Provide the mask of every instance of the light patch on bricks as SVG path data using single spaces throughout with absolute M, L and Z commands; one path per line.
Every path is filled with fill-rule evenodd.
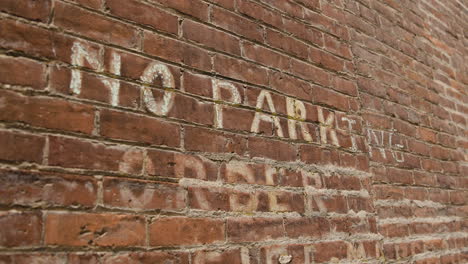
M 140 78 L 144 84 L 141 88 L 143 91 L 143 101 L 148 111 L 156 115 L 167 116 L 173 107 L 174 103 L 174 92 L 170 90 L 175 88 L 175 84 L 174 77 L 167 66 L 159 63 L 153 62 L 148 65 L 142 74 Z M 256 99 L 256 111 L 250 126 L 250 132 L 259 133 L 261 121 L 271 123 L 274 128 L 274 134 L 282 138 L 286 138 L 279 116 L 277 116 L 277 110 L 270 91 L 262 89 Z M 228 82 L 212 79 L 213 99 L 215 103 L 214 120 L 215 127 L 220 128 L 224 128 L 223 117 L 223 104 L 237 105 L 242 104 L 242 99 L 239 90 L 232 84 Z M 289 138 L 296 140 L 299 136 L 296 130 L 298 125 L 300 129 L 302 139 L 308 142 L 312 142 L 313 138 L 306 123 L 304 122 L 307 117 L 307 112 L 304 103 L 294 98 L 285 97 L 288 119 L 287 124 Z M 101 56 L 98 52 L 90 50 L 90 48 L 80 42 L 75 42 L 72 48 L 72 65 L 77 66 L 84 67 L 86 61 L 90 64 L 93 69 L 99 72 L 103 71 L 104 67 Z M 335 128 L 336 124 L 335 113 L 331 111 L 325 114 L 322 107 L 318 107 L 318 118 L 320 125 L 320 144 L 330 144 L 337 147 L 341 147 Z M 112 106 L 119 106 L 119 101 L 120 81 L 103 77 L 101 81 L 110 89 L 110 96 L 109 101 Z M 73 94 L 77 95 L 81 94 L 82 77 L 79 69 L 73 69 L 70 87 Z M 162 79 L 163 87 L 165 90 L 162 99 L 155 100 L 152 90 L 149 86 L 158 77 Z M 110 73 L 117 76 L 121 75 L 121 60 L 120 55 L 114 52 L 111 56 L 110 69 Z M 349 149 L 354 152 L 357 149 L 355 137 L 351 132 L 350 134 L 352 145 Z M 222 91 L 226 91 L 230 93 L 230 98 L 221 98 Z M 349 123 L 349 127 L 344 129 L 351 131 L 352 127 L 352 119 L 344 117 Z M 270 113 L 262 112 L 264 105 L 266 106 Z

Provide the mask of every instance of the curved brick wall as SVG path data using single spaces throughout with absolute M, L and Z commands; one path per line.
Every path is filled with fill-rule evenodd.
M 45 0 L 1 0 L 0 12 L 0 263 L 162 263 L 166 264 L 381 263 L 468 263 L 467 199 L 468 189 L 468 94 L 468 38 L 468 6 L 461 0 Z

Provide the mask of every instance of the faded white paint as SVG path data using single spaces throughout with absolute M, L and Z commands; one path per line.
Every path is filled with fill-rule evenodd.
M 318 107 L 318 119 L 320 123 L 320 135 L 321 141 L 324 145 L 328 143 L 328 134 L 330 134 L 331 142 L 332 144 L 336 146 L 340 146 L 336 132 L 333 128 L 334 125 L 335 115 L 333 112 L 330 112 L 328 116 L 325 119 L 322 107 Z
M 298 100 L 291 98 L 287 97 L 286 102 L 287 112 L 288 116 L 295 118 L 293 119 L 288 119 L 288 125 L 289 137 L 292 139 L 297 139 L 297 132 L 296 127 L 298 122 L 296 119 L 302 120 L 302 121 L 306 119 L 306 109 L 304 103 Z M 312 137 L 307 126 L 305 122 L 299 122 L 300 130 L 301 128 L 302 135 L 305 141 L 312 142 Z
M 391 132 L 387 132 L 380 130 L 376 130 L 369 128 L 367 130 L 367 142 L 369 149 L 369 154 L 371 158 L 373 156 L 372 149 L 373 148 L 372 144 L 374 143 L 384 159 L 388 158 L 386 153 L 387 149 L 391 154 L 394 159 L 398 162 L 404 162 L 404 157 L 403 153 L 397 152 L 392 148 L 402 149 L 405 147 L 400 144 L 393 144 L 393 138 L 394 134 Z M 388 135 L 387 140 L 385 140 L 385 135 Z
M 254 119 L 251 126 L 251 132 L 259 133 L 260 121 L 271 122 L 276 128 L 276 132 L 279 137 L 284 137 L 283 131 L 281 126 L 279 117 L 277 116 L 266 114 L 262 112 L 256 112 Z M 256 108 L 258 109 L 262 109 L 264 104 L 266 98 L 270 113 L 276 114 L 276 110 L 271 96 L 270 92 L 266 91 L 267 90 L 262 90 L 259 95 L 257 99 Z
M 79 42 L 75 42 L 72 47 L 71 62 L 73 66 L 78 66 L 83 67 L 85 60 L 90 64 L 93 69 L 99 72 L 104 71 L 104 66 L 101 61 L 102 61 L 101 56 L 98 52 L 92 51 L 86 48 L 83 44 Z M 118 80 L 106 78 L 102 78 L 101 81 L 104 85 L 108 87 L 110 92 L 110 101 L 111 105 L 116 106 L 118 105 L 119 101 L 120 81 Z M 80 70 L 76 69 L 72 69 L 72 73 L 70 85 L 70 88 L 73 94 L 77 95 L 81 94 L 82 84 L 82 74 Z M 120 76 L 121 72 L 121 59 L 119 54 L 113 52 L 111 63 L 111 73 L 115 75 Z
M 352 144 L 351 149 L 352 151 L 356 151 L 358 150 L 357 146 L 356 139 L 351 133 L 352 129 L 353 131 L 353 125 L 357 122 L 354 120 L 346 117 L 342 117 L 342 121 L 344 121 L 348 123 L 348 130 L 351 136 L 351 142 Z
M 173 105 L 174 101 L 174 92 L 166 90 L 164 93 L 162 101 L 157 102 L 154 97 L 152 91 L 150 87 L 144 86 L 143 89 L 143 100 L 147 109 L 154 114 L 164 116 L 168 114 Z M 175 88 L 175 83 L 174 78 L 172 74 L 167 66 L 159 63 L 154 62 L 149 65 L 145 70 L 140 78 L 144 83 L 149 84 L 153 83 L 156 78 L 160 77 L 162 80 L 162 84 L 164 88 Z
M 230 182 L 236 182 L 237 177 L 240 176 L 248 183 L 251 184 L 256 184 L 255 174 L 255 170 L 250 166 L 244 162 L 238 161 L 233 160 L 226 164 L 226 177 L 229 183 Z
M 205 167 L 205 166 L 202 161 L 198 158 L 190 156 L 184 155 L 175 155 L 174 162 L 175 162 L 174 171 L 176 177 L 183 178 L 185 177 L 185 170 L 188 169 L 192 170 L 192 171 L 197 173 L 197 179 L 206 180 L 207 180 L 207 173 Z
M 229 196 L 230 209 L 233 211 L 242 212 L 252 212 L 256 211 L 258 207 L 259 201 L 257 194 L 254 192 L 250 193 L 230 193 Z M 239 198 L 238 197 L 242 195 L 249 195 L 249 199 L 247 203 L 243 203 L 239 202 Z
M 228 82 L 221 81 L 214 79 L 212 81 L 213 96 L 213 100 L 217 101 L 222 100 L 221 95 L 221 88 L 222 88 L 229 91 L 231 95 L 230 99 L 228 101 L 233 104 L 240 104 L 241 102 L 241 96 L 237 88 L 232 84 Z M 219 128 L 223 128 L 222 104 L 215 104 L 215 127 Z

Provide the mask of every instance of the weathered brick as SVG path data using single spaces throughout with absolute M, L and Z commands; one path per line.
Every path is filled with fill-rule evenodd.
M 284 233 L 283 228 L 283 220 L 280 218 L 229 218 L 227 221 L 227 237 L 228 241 L 235 242 L 245 242 L 264 241 L 283 237 Z
M 58 130 L 63 130 L 91 134 L 94 128 L 94 109 L 86 105 L 48 97 L 35 96 L 31 97 L 1 89 L 0 94 L 3 103 L 0 106 L 0 119 L 4 121 L 13 122 L 22 122 L 33 126 Z
M 155 219 L 149 226 L 150 245 L 155 246 L 195 245 L 208 244 L 224 241 L 225 232 L 224 229 L 224 221 L 220 220 L 204 218 L 169 217 Z
M 100 130 L 102 136 L 112 138 L 147 143 L 153 145 L 161 145 L 165 146 L 176 147 L 180 145 L 180 129 L 178 125 L 168 123 L 158 119 L 144 116 L 136 115 L 128 113 L 109 110 L 102 110 L 100 113 Z
M 0 82 L 6 84 L 23 86 L 30 87 L 40 90 L 45 88 L 46 84 L 45 65 L 41 64 L 36 61 L 18 57 L 6 57 L 2 56 L 0 59 Z
M 119 247 L 126 246 L 141 246 L 145 245 L 145 221 L 143 217 L 132 215 L 124 215 L 104 213 L 99 214 L 95 213 L 49 213 L 46 218 L 45 227 L 45 234 L 44 243 L 48 245 L 68 246 L 72 246 L 76 247 L 89 245 L 107 247 L 115 246 Z
M 34 1 L 34 0 L 19 1 L 11 0 L 6 0 L 1 4 L 0 10 L 6 12 L 21 16 L 28 19 L 35 20 L 43 22 L 47 22 L 51 11 L 51 0 Z
M 200 156 L 182 154 L 174 152 L 156 150 L 152 150 L 147 153 L 146 165 L 145 169 L 148 174 L 154 176 L 182 178 L 192 178 L 212 181 L 217 179 L 218 171 L 218 165 L 214 162 Z
M 279 141 L 271 140 L 263 138 L 251 137 L 249 140 L 250 157 L 262 157 L 267 158 L 284 161 L 295 161 L 297 158 L 297 151 L 295 147 L 291 144 Z
M 305 218 L 289 218 L 285 220 L 285 228 L 287 236 L 291 238 L 308 237 L 322 237 L 328 235 L 330 231 L 330 226 L 329 222 L 325 218 L 319 217 L 313 217 Z
M 186 126 L 184 130 L 184 146 L 186 150 L 193 151 L 205 152 L 218 153 L 235 153 L 239 155 L 243 155 L 247 150 L 247 138 L 239 135 L 235 135 L 213 131 L 208 129 L 194 127 L 190 127 Z
M 90 208 L 95 205 L 97 197 L 97 182 L 93 177 L 64 174 L 40 172 L 0 170 L 1 177 L 0 178 L 1 185 L 0 189 L 4 196 L 0 198 L 0 203 L 4 205 L 11 206 L 15 205 L 33 207 L 75 207 Z
M 3 148 L 0 148 L 0 160 L 4 160 L 12 162 L 28 162 L 41 163 L 43 159 L 43 154 L 45 143 L 46 142 L 44 137 L 36 135 L 24 133 L 19 133 L 15 131 L 0 130 L 0 144 Z
M 185 208 L 185 196 L 186 192 L 176 184 L 172 184 L 152 181 L 134 180 L 126 180 L 118 178 L 105 178 L 103 182 L 103 187 L 104 191 L 103 196 L 103 203 L 108 206 L 136 210 L 155 210 L 159 209 L 176 210 Z
M 42 221 L 42 213 L 33 211 L 29 212 L 6 211 L 0 213 L 0 223 L 3 227 L 0 233 L 0 246 L 8 248 L 26 246 L 39 246 L 41 243 Z
M 143 159 L 143 154 L 141 150 L 135 148 L 120 146 L 106 146 L 105 144 L 81 140 L 81 139 L 50 136 L 49 139 L 49 165 L 56 166 L 60 166 L 72 168 L 77 168 L 99 170 L 104 170 L 115 171 L 134 174 L 140 174 L 142 169 Z

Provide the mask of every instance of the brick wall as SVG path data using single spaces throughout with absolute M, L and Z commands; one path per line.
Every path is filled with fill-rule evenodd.
M 0 12 L 0 263 L 139 263 L 190 264 L 357 263 L 468 263 L 467 201 L 468 193 L 468 79 L 467 4 L 457 0 L 41 0 L 1 0 Z

